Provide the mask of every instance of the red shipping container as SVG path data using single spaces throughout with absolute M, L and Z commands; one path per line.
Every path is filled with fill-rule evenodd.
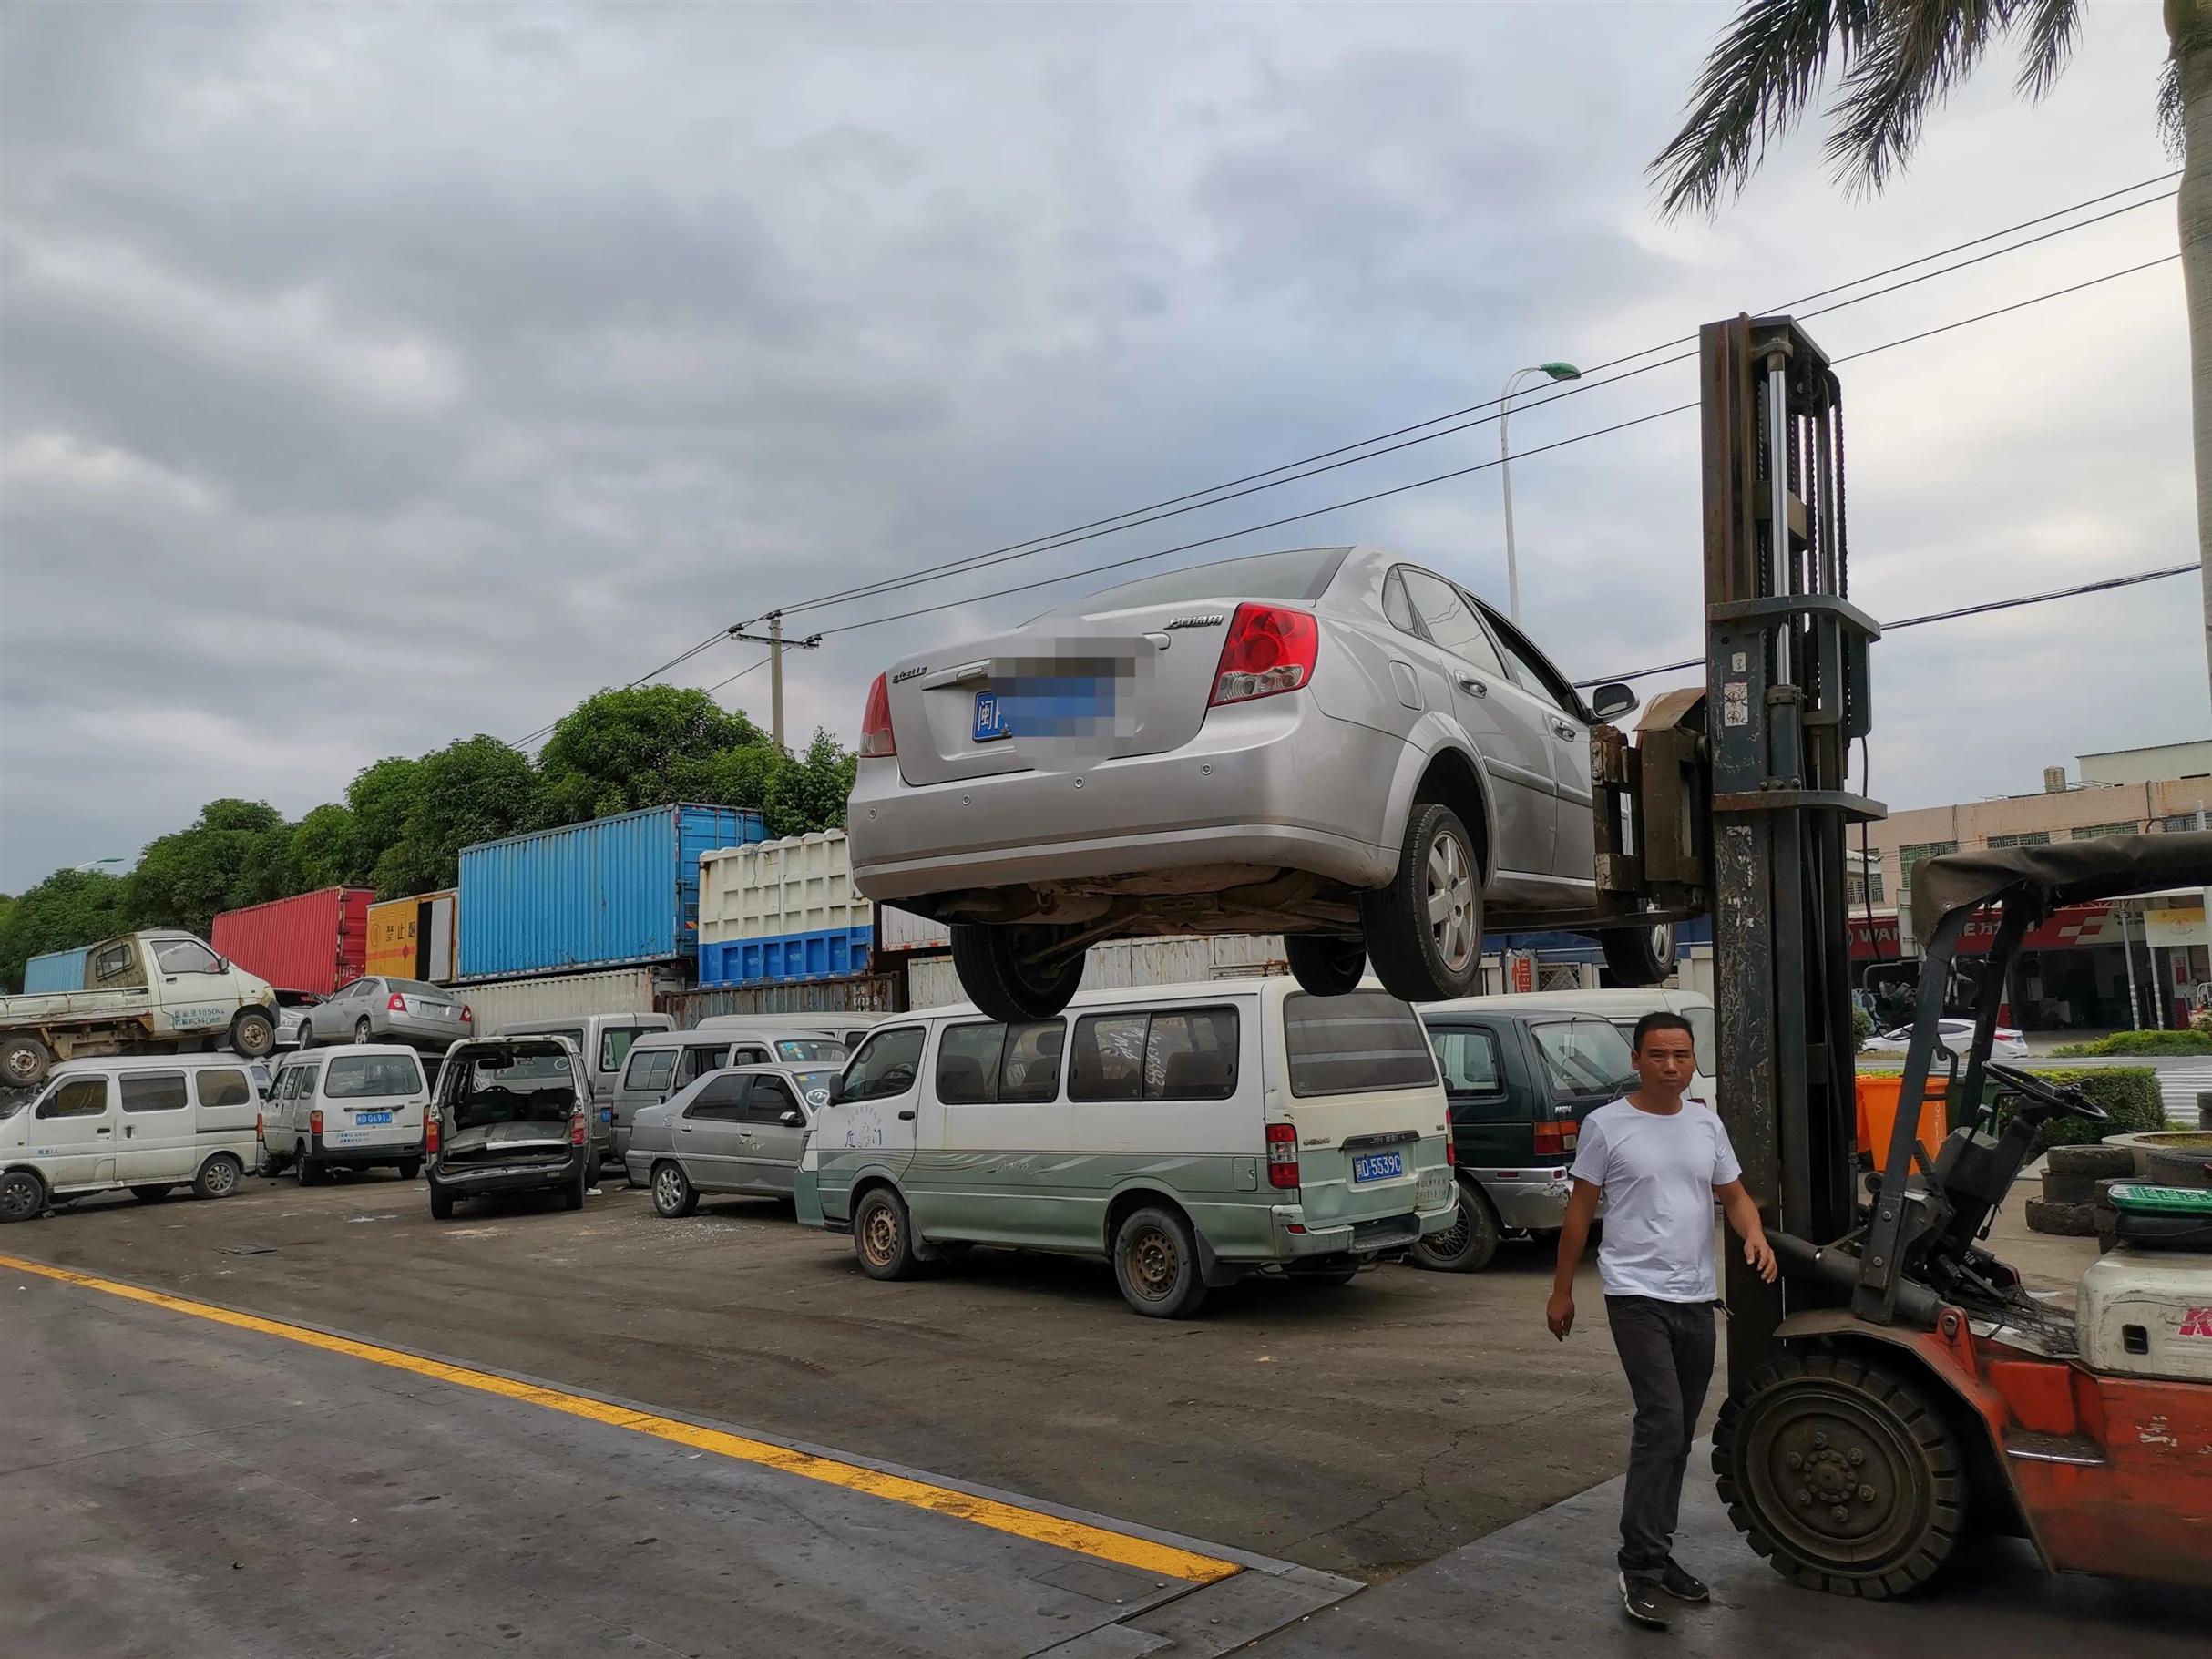
M 368 939 L 367 911 L 375 896 L 373 890 L 334 887 L 220 914 L 213 918 L 210 942 L 218 953 L 279 988 L 302 990 L 325 996 L 363 975 Z

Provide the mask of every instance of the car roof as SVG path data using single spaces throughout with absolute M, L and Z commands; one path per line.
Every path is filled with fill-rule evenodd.
M 130 1071 L 212 1069 L 248 1070 L 253 1062 L 237 1053 L 224 1053 L 192 1055 L 172 1054 L 95 1056 L 61 1060 L 49 1069 L 48 1079 L 93 1071 Z
M 1063 1013 L 1068 1016 L 1121 1008 L 1146 1007 L 1162 1003 L 1193 1004 L 1267 996 L 1279 999 L 1301 990 L 1293 978 L 1279 974 L 1242 976 L 1225 979 L 1136 987 L 1102 988 L 1079 992 Z M 928 1007 L 904 1016 L 886 1016 L 883 1026 L 912 1020 L 944 1019 L 975 1019 L 987 1018 L 973 1003 L 964 1002 Z M 1365 985 L 1362 989 L 1380 989 Z
M 397 1043 L 318 1045 L 312 1049 L 294 1050 L 285 1055 L 282 1063 L 287 1063 L 334 1055 L 386 1054 L 394 1053 L 412 1055 L 419 1060 L 423 1058 L 419 1051 L 408 1045 Z

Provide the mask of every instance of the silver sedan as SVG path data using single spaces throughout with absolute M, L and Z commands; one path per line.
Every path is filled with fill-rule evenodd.
M 438 986 L 416 980 L 374 976 L 356 978 L 312 1009 L 303 1009 L 298 1035 L 301 1047 L 337 1043 L 397 1042 L 436 1051 L 474 1035 L 472 1011 L 461 998 Z
M 633 1115 L 624 1156 L 630 1183 L 650 1186 L 657 1214 L 671 1218 L 691 1214 L 701 1193 L 748 1193 L 791 1199 L 814 1111 L 829 1103 L 837 1067 L 749 1066 L 712 1071 L 661 1104 L 640 1108 Z
M 1597 891 L 1590 727 L 1629 712 L 1638 700 L 1625 684 L 1600 686 L 1590 703 L 1512 624 L 1450 579 L 1376 548 L 1343 547 L 1277 552 L 1151 577 L 1092 596 L 1004 634 L 910 657 L 877 678 L 869 693 L 847 825 L 855 884 L 865 896 L 947 921 L 963 987 L 998 1019 L 1048 1018 L 1067 1005 L 1090 944 L 1142 935 L 1282 931 L 1300 984 L 1324 995 L 1352 989 L 1367 962 L 1392 993 L 1416 1002 L 1465 996 L 1477 987 L 1484 926 L 1596 931 L 1618 983 L 1654 984 L 1671 968 L 1671 939 L 1648 924 L 1607 927 Z

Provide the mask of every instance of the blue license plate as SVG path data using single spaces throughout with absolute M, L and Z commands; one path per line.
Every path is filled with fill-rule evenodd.
M 1396 1150 L 1391 1152 L 1355 1156 L 1353 1162 L 1353 1177 L 1355 1183 L 1404 1176 L 1403 1154 Z
M 353 1121 L 356 1127 L 387 1125 L 392 1122 L 393 1114 L 387 1111 L 356 1111 Z
M 613 1108 L 601 1108 L 600 1114 L 601 1121 L 611 1123 L 613 1120 Z
M 1013 734 L 1007 722 L 1005 705 L 998 692 L 982 691 L 975 695 L 973 732 L 973 742 L 985 742 L 1003 739 Z

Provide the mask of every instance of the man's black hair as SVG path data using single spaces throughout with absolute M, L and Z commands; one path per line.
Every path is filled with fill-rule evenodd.
M 1689 1020 L 1680 1014 L 1666 1010 L 1659 1010 L 1646 1014 L 1638 1020 L 1634 1028 L 1632 1048 L 1640 1052 L 1647 1035 L 1656 1030 L 1677 1029 L 1691 1037 L 1695 1044 L 1695 1034 Z

